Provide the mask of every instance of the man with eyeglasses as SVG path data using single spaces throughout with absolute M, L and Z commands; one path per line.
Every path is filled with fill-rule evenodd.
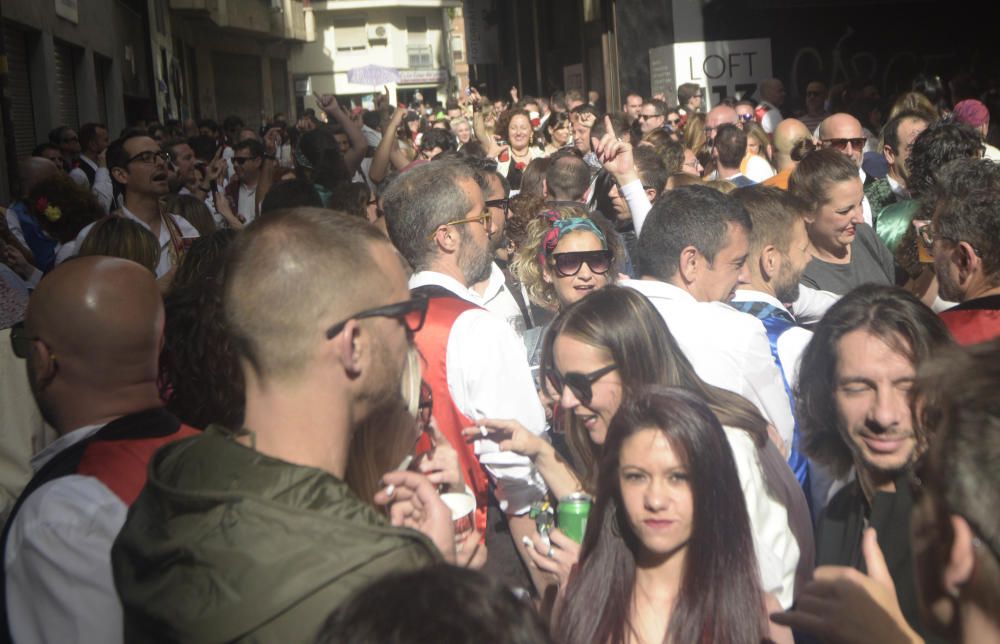
M 829 92 L 825 84 L 820 81 L 811 81 L 806 87 L 804 104 L 806 109 L 804 113 L 797 118 L 807 127 L 811 135 L 825 118 L 829 116 L 826 105 Z
M 665 123 L 665 118 L 667 107 L 665 103 L 657 99 L 651 99 L 642 105 L 639 120 L 641 134 L 645 135 L 655 130 L 664 128 Z
M 818 129 L 820 146 L 834 149 L 851 159 L 853 163 L 857 166 L 859 175 L 865 187 L 875 180 L 869 177 L 861 167 L 867 138 L 863 131 L 862 125 L 855 117 L 845 113 L 836 113 L 823 120 Z M 863 217 L 866 224 L 873 227 L 873 215 L 871 205 L 866 195 L 862 200 L 863 212 Z
M 198 232 L 184 217 L 163 211 L 160 201 L 170 190 L 168 169 L 169 157 L 153 139 L 143 134 L 130 134 L 110 144 L 107 152 L 108 164 L 112 178 L 117 182 L 123 192 L 120 214 L 135 221 L 146 228 L 158 239 L 160 251 L 156 272 L 157 278 L 164 278 L 177 267 L 180 258 L 188 243 L 199 236 Z M 75 241 L 75 248 L 79 249 L 93 225 L 89 224 L 81 230 Z
M 389 237 L 415 270 L 409 282 L 412 293 L 430 297 L 425 325 L 414 337 L 425 362 L 424 378 L 433 390 L 435 422 L 458 453 L 462 472 L 477 501 L 476 525 L 487 532 L 488 569 L 517 585 L 525 585 L 520 560 L 530 569 L 527 554 L 515 544 L 536 531 L 534 523 L 527 513 L 533 503 L 543 500 L 547 488 L 528 458 L 499 450 L 495 441 L 483 440 L 467 443 L 461 431 L 488 419 L 515 419 L 534 434 L 545 432 L 545 418 L 527 362 L 523 345 L 506 321 L 485 309 L 482 298 L 470 287 L 489 278 L 493 263 L 490 238 L 496 233 L 474 170 L 464 163 L 445 159 L 416 167 L 395 179 L 382 199 Z M 510 553 L 514 559 L 498 560 L 499 552 Z M 539 590 L 545 586 L 541 576 L 534 581 Z M 498 520 L 487 524 L 487 512 Z
M 929 195 L 921 200 L 922 219 L 928 222 L 922 225 L 920 232 L 922 239 L 933 255 L 934 269 L 941 297 L 960 304 L 939 314 L 957 341 L 963 344 L 972 344 L 1000 337 L 1000 237 L 996 234 L 1000 221 L 1000 165 L 982 159 L 958 159 L 947 164 L 940 172 L 940 178 Z
M 259 213 L 260 201 L 257 197 L 257 190 L 263 168 L 266 151 L 264 144 L 254 138 L 235 143 L 232 161 L 236 176 L 226 185 L 225 193 L 230 205 L 242 221 L 248 224 L 255 219 Z
M 123 642 L 122 610 L 112 574 L 110 551 L 130 507 L 146 481 L 148 464 L 155 450 L 167 443 L 197 434 L 164 410 L 159 390 L 157 366 L 165 316 L 160 292 L 149 270 L 131 261 L 106 257 L 82 257 L 57 267 L 44 278 L 31 298 L 23 325 L 11 329 L 12 352 L 23 360 L 32 393 L 44 418 L 60 436 L 31 459 L 34 475 L 16 503 L 3 533 L 2 634 L 5 641 L 30 642 L 79 641 Z
M 403 261 L 378 229 L 357 218 L 320 209 L 300 208 L 274 213 L 242 231 L 230 248 L 222 306 L 246 383 L 244 417 L 241 427 L 210 426 L 199 436 L 159 451 L 150 468 L 150 484 L 136 500 L 112 550 L 115 582 L 124 603 L 126 641 L 195 640 L 291 642 L 311 641 L 332 609 L 384 574 L 419 569 L 443 559 L 460 563 L 450 513 L 426 477 L 411 471 L 374 472 L 381 490 L 374 498 L 359 499 L 345 482 L 349 468 L 364 466 L 349 459 L 358 432 L 380 432 L 387 444 L 414 438 L 413 424 L 373 423 L 418 409 L 418 399 L 401 397 L 401 385 L 419 379 L 419 359 L 412 354 L 413 333 L 421 328 L 427 301 L 410 298 Z M 388 519 L 373 508 L 372 504 L 388 505 Z

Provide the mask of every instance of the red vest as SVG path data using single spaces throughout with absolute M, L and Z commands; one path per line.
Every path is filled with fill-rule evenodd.
M 938 314 L 942 320 L 949 329 L 957 342 L 962 345 L 969 345 L 987 341 L 1000 336 L 1000 295 L 972 299 Z
M 423 359 L 423 379 L 431 389 L 433 397 L 433 418 L 438 428 L 458 454 L 461 469 L 467 485 L 476 498 L 476 527 L 485 534 L 489 481 L 471 445 L 462 434 L 462 429 L 476 425 L 474 421 L 461 412 L 450 395 L 447 374 L 447 347 L 452 327 L 462 313 L 480 307 L 456 296 L 434 295 L 429 300 L 427 314 L 423 327 L 415 335 L 415 343 Z M 425 451 L 429 447 L 422 439 L 417 451 Z

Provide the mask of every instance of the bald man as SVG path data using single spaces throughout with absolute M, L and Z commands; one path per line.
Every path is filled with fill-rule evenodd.
M 858 168 L 859 176 L 866 187 L 871 182 L 861 166 L 867 139 L 859 120 L 849 114 L 843 113 L 836 113 L 823 120 L 820 124 L 818 132 L 821 146 L 834 149 L 851 159 Z M 871 206 L 866 196 L 863 201 L 863 214 L 864 220 L 869 226 L 873 225 L 873 220 Z
M 764 185 L 781 188 L 787 190 L 788 184 L 788 179 L 799 161 L 792 159 L 792 151 L 802 140 L 812 140 L 812 136 L 809 130 L 800 120 L 788 118 L 781 121 L 774 130 L 774 161 L 779 174 L 764 181 Z
M 3 635 L 19 642 L 118 642 L 123 641 L 122 611 L 112 578 L 110 556 L 112 543 L 124 522 L 128 508 L 145 483 L 148 460 L 160 445 L 198 433 L 182 424 L 163 409 L 157 385 L 159 353 L 165 315 L 156 282 L 148 270 L 132 261 L 98 256 L 75 259 L 54 269 L 40 284 L 29 303 L 24 325 L 12 334 L 15 353 L 24 360 L 32 392 L 45 420 L 55 428 L 60 437 L 31 460 L 35 474 L 21 495 L 3 532 Z

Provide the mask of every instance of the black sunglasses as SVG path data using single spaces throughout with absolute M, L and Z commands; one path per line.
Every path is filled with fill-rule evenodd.
M 611 269 L 612 255 L 609 250 L 597 250 L 595 251 L 586 251 L 559 253 L 553 254 L 555 272 L 561 277 L 569 277 L 577 275 L 585 262 L 594 274 L 604 275 Z
M 867 141 L 867 137 L 860 137 L 856 138 L 839 138 L 823 139 L 822 142 L 830 147 L 842 151 L 847 149 L 848 145 L 851 145 L 853 149 L 857 150 L 863 148 Z
M 425 321 L 428 303 L 428 297 L 418 296 L 409 300 L 393 304 L 362 311 L 329 328 L 326 332 L 327 339 L 333 339 L 341 332 L 349 321 L 375 317 L 388 317 L 397 319 L 406 327 L 409 332 L 415 333 L 421 329 Z
M 617 365 L 613 363 L 594 371 L 586 374 L 575 372 L 561 374 L 553 368 L 547 372 L 547 376 L 554 389 L 561 393 L 567 386 L 579 402 L 586 406 L 590 404 L 593 397 L 592 384 L 605 375 L 616 369 Z
M 29 355 L 30 343 L 40 338 L 28 336 L 25 330 L 23 321 L 14 324 L 11 328 L 10 339 L 13 352 L 18 359 L 27 359 Z
M 496 199 L 485 201 L 485 207 L 490 208 L 497 207 L 502 209 L 505 217 L 509 214 L 509 198 L 502 198 L 500 199 Z

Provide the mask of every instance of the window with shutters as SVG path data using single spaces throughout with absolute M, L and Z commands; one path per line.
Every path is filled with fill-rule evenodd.
M 433 58 L 431 45 L 425 44 L 421 45 L 407 45 L 408 63 L 408 67 L 414 69 L 429 68 L 433 67 Z
M 55 107 L 55 125 L 67 125 L 74 128 L 79 128 L 78 105 L 76 86 L 76 75 L 75 70 L 77 58 L 76 52 L 72 46 L 59 42 L 55 42 L 55 82 L 56 86 Z
M 11 112 L 16 153 L 20 159 L 29 156 L 36 143 L 36 136 L 29 69 L 28 48 L 28 33 L 5 24 L 2 28 L 7 51 L 9 74 L 7 80 L 7 91 L 10 101 Z
M 339 19 L 334 24 L 334 37 L 337 52 L 345 52 L 365 50 L 367 48 L 366 21 L 364 18 L 352 18 L 348 19 Z

